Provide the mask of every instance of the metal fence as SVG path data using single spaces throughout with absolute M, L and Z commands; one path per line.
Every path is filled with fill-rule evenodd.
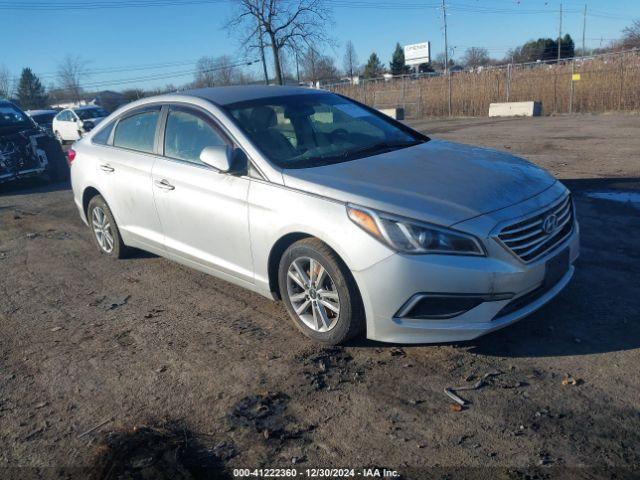
M 561 61 L 511 64 L 445 74 L 430 74 L 410 75 L 362 80 L 359 84 L 339 83 L 322 86 L 328 90 L 342 94 L 376 108 L 404 108 L 406 118 L 453 116 L 484 116 L 488 114 L 489 104 L 494 102 L 541 101 L 543 114 L 578 113 L 597 113 L 609 111 L 627 111 L 640 110 L 640 49 L 581 58 L 567 59 Z

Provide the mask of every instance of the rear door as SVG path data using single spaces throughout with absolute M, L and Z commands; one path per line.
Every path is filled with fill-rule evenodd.
M 162 231 L 155 207 L 152 188 L 151 174 L 153 165 L 157 158 L 155 152 L 161 108 L 157 105 L 136 109 L 117 120 L 105 149 L 101 149 L 97 167 L 101 191 L 113 213 L 126 244 L 154 251 L 163 250 Z
M 166 251 L 173 257 L 195 267 L 200 267 L 253 283 L 253 265 L 250 247 L 247 198 L 250 179 L 218 172 L 200 161 L 199 156 L 203 147 L 230 144 L 229 140 L 208 113 L 195 108 L 175 105 L 166 107 L 163 116 L 163 134 L 160 147 L 164 157 L 156 162 L 153 169 L 153 190 L 158 213 L 163 228 Z

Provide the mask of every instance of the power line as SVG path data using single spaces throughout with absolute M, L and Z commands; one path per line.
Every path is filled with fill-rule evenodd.
M 194 69 L 157 74 L 104 81 L 86 83 L 81 86 L 84 88 L 95 88 L 99 87 L 121 85 L 141 82 L 152 81 L 195 75 L 197 73 L 208 73 L 226 69 L 227 68 L 235 68 L 243 66 L 249 66 L 259 61 L 260 60 L 248 60 L 213 68 L 200 70 Z
M 0 9 L 5 10 L 48 11 L 69 10 L 121 9 L 128 8 L 168 7 L 179 6 L 217 4 L 234 4 L 234 0 L 134 0 L 126 1 L 122 0 L 88 1 L 81 3 L 77 3 L 66 1 L 47 2 L 29 1 L 0 1 Z M 335 7 L 350 8 L 403 9 L 420 9 L 437 7 L 436 3 L 429 4 L 409 2 L 379 2 L 363 0 L 346 1 L 342 0 L 326 0 L 327 4 Z

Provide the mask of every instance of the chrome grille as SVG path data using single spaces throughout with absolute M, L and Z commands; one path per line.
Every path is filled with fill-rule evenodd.
M 531 262 L 544 255 L 566 239 L 572 233 L 574 222 L 573 206 L 571 196 L 568 195 L 561 200 L 542 212 L 502 228 L 497 238 L 504 246 L 524 262 Z M 545 220 L 549 219 L 554 214 L 556 227 L 548 232 L 545 232 Z

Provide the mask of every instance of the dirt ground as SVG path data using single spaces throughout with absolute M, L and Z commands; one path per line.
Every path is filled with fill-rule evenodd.
M 635 478 L 640 467 L 640 205 L 590 198 L 587 192 L 616 190 L 640 194 L 640 115 L 523 118 L 436 120 L 417 123 L 418 128 L 435 137 L 490 146 L 524 156 L 551 171 L 574 191 L 582 237 L 582 253 L 574 280 L 556 300 L 520 323 L 472 342 L 450 345 L 396 346 L 360 340 L 342 348 L 322 348 L 299 335 L 280 304 L 153 255 L 141 253 L 127 260 L 113 261 L 99 255 L 77 213 L 69 186 L 32 182 L 0 187 L 0 478 L 67 478 L 229 478 L 235 468 L 270 468 L 377 467 L 397 470 L 405 478 Z M 484 387 L 461 395 L 472 402 L 464 411 L 453 412 L 444 387 L 471 385 L 491 371 Z

